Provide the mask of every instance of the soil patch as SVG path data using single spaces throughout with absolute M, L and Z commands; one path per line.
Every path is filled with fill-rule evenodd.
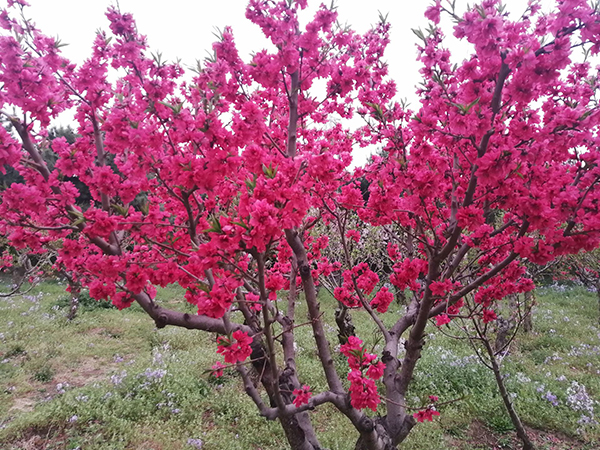
M 450 446 L 459 450 L 470 450 L 474 449 L 487 450 L 516 450 L 522 448 L 522 444 L 514 432 L 506 433 L 503 434 L 492 431 L 481 422 L 475 421 L 467 428 L 465 439 L 459 439 L 453 436 L 446 436 L 446 441 Z M 588 444 L 558 432 L 549 432 L 526 427 L 527 432 L 530 438 L 538 450 L 582 450 L 590 448 Z

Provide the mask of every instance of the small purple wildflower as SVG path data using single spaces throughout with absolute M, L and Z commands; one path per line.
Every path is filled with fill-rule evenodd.
M 557 399 L 557 396 L 553 394 L 549 391 L 548 391 L 541 397 L 543 398 L 549 402 L 555 407 L 559 405 L 559 403 Z
M 195 449 L 200 450 L 202 449 L 203 445 L 203 441 L 200 439 L 194 439 L 190 438 L 189 440 L 188 438 L 187 444 Z

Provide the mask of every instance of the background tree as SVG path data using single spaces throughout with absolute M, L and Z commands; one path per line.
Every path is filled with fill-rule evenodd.
M 533 443 L 523 424 L 519 414 L 512 400 L 505 383 L 505 375 L 502 370 L 502 362 L 509 352 L 511 345 L 521 326 L 530 315 L 526 301 L 517 297 L 510 300 L 511 316 L 506 319 L 497 317 L 494 312 L 483 310 L 482 304 L 475 302 L 472 294 L 464 297 L 465 305 L 463 315 L 458 316 L 457 327 L 450 330 L 441 330 L 444 334 L 455 339 L 466 339 L 473 349 L 479 361 L 494 374 L 494 378 L 506 410 L 515 429 L 518 437 L 522 442 L 524 450 L 531 450 L 535 448 Z M 452 333 L 459 331 L 460 335 Z
M 137 31 L 131 15 L 109 8 L 111 37 L 102 31 L 95 39 L 90 58 L 78 67 L 61 56 L 57 42 L 41 34 L 29 21 L 18 21 L 3 10 L 0 25 L 11 32 L 0 37 L 0 114 L 9 119 L 18 137 L 0 128 L 0 164 L 16 167 L 25 183 L 14 183 L 2 193 L 0 230 L 14 247 L 43 255 L 51 244 L 61 242 L 59 261 L 98 299 L 109 299 L 120 309 L 137 302 L 160 327 L 170 325 L 218 333 L 217 350 L 227 367 L 236 371 L 262 416 L 280 422 L 291 448 L 306 450 L 321 448 L 308 411 L 329 402 L 352 423 L 358 434 L 356 449 L 394 449 L 417 423 L 438 415 L 433 398 L 414 405 L 408 395 L 416 364 L 426 346 L 424 329 L 431 319 L 441 326 L 462 314 L 465 296 L 471 295 L 480 307 L 467 315 L 475 319 L 491 314 L 498 300 L 534 288 L 518 258 L 544 263 L 560 255 L 596 248 L 600 238 L 597 79 L 589 63 L 576 63 L 569 57 L 575 47 L 596 55 L 600 36 L 598 8 L 579 0 L 558 1 L 555 14 L 543 16 L 536 2 L 516 21 L 496 1 L 488 0 L 461 15 L 447 11 L 457 22 L 453 33 L 472 44 L 472 57 L 454 66 L 437 25 L 442 8 L 438 2 L 426 12 L 433 23 L 419 48 L 423 78 L 420 108 L 415 114 L 394 101 L 396 90 L 382 59 L 390 26 L 383 20 L 362 36 L 337 24 L 335 10 L 321 7 L 305 28 L 299 25 L 297 11 L 306 7 L 306 0 L 270 2 L 250 0 L 246 15 L 273 43 L 275 51 L 259 50 L 248 63 L 239 58 L 230 28 L 223 31 L 213 53 L 190 83 L 181 81 L 182 68 L 147 55 L 145 39 Z M 362 340 L 352 335 L 340 349 L 349 366 L 337 363 L 324 331 L 322 314 L 316 291 L 317 276 L 341 266 L 343 283 L 334 292 L 336 299 L 350 309 L 365 309 L 385 344 L 380 356 L 370 352 Z M 387 227 L 394 232 L 388 254 L 391 270 L 384 281 L 367 263 L 353 260 L 348 241 L 354 238 L 343 222 L 352 213 L 371 226 Z M 318 393 L 303 383 L 295 360 L 294 329 L 310 325 L 327 387 Z M 43 160 L 49 122 L 66 109 L 74 109 L 78 125 L 75 143 L 59 138 L 51 143 L 57 158 L 53 168 Z M 310 231 L 318 220 L 330 225 L 345 253 L 341 261 L 322 260 L 310 247 Z M 185 299 L 199 309 L 196 315 L 165 307 L 155 300 L 155 287 L 178 283 L 185 291 Z M 348 171 L 354 144 L 382 146 L 386 153 L 364 169 Z M 406 313 L 386 316 L 394 296 L 387 283 L 408 294 Z M 82 192 L 67 177 L 75 177 L 88 187 L 91 198 L 86 206 L 77 204 Z M 300 289 L 308 308 L 308 322 L 294 313 Z M 357 113 L 367 121 L 365 127 L 353 128 L 347 120 Z M 369 182 L 367 197 L 356 182 L 363 177 Z M 111 69 L 118 69 L 117 82 L 109 82 Z M 10 6 L 22 9 L 24 0 L 12 0 Z M 220 362 L 214 368 L 217 375 L 225 365 Z M 325 83 L 325 93 L 314 87 Z
M 561 272 L 557 277 L 562 279 L 566 277 L 574 280 L 580 283 L 588 289 L 594 291 L 598 298 L 598 320 L 600 324 L 600 253 L 597 249 L 589 252 L 583 252 L 573 255 L 569 255 L 561 259 L 560 263 L 556 269 Z
M 14 287 L 8 292 L 0 294 L 2 296 L 8 296 L 25 293 L 22 288 L 26 284 L 26 290 L 33 288 L 41 279 L 58 275 L 66 279 L 71 297 L 69 311 L 67 317 L 70 321 L 76 316 L 79 304 L 80 286 L 76 278 L 63 267 L 56 263 L 57 255 L 57 245 L 48 246 L 44 247 L 45 252 L 42 256 L 34 254 L 28 254 L 27 248 L 16 249 L 4 241 L 0 247 L 0 253 L 4 262 L 3 270 L 14 274 Z M 53 170 L 57 159 L 57 154 L 52 151 L 52 141 L 57 138 L 65 138 L 68 144 L 73 144 L 77 137 L 71 126 L 64 127 L 51 127 L 48 131 L 48 146 L 41 151 L 41 157 L 50 170 Z M 4 173 L 0 171 L 0 192 L 6 190 L 14 183 L 25 183 L 24 178 L 12 166 L 6 166 Z M 80 193 L 76 204 L 84 206 L 89 205 L 91 197 L 87 186 L 75 177 L 65 177 L 66 181 L 73 182 Z M 11 131 L 12 125 L 8 122 L 6 130 Z

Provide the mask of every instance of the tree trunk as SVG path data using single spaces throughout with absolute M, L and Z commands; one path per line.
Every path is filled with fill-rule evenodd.
M 69 285 L 71 297 L 69 311 L 67 318 L 69 321 L 75 318 L 78 310 L 79 304 L 79 299 L 81 287 L 79 283 L 73 280 L 73 278 L 67 275 L 66 277 Z
M 491 362 L 493 371 L 502 399 L 510 417 L 512 423 L 516 430 L 517 435 L 523 443 L 523 450 L 532 450 L 535 448 L 528 435 L 511 401 L 507 390 L 506 389 L 498 363 L 491 345 L 485 339 L 483 342 Z
M 352 319 L 350 315 L 347 307 L 340 302 L 338 302 L 338 307 L 335 311 L 335 320 L 338 327 L 338 339 L 340 344 L 343 345 L 347 343 L 349 337 L 355 335 L 355 328 L 352 322 Z
M 510 320 L 502 317 L 498 317 L 496 321 L 497 331 L 496 338 L 494 346 L 495 348 L 495 352 L 499 352 L 507 346 L 510 335 L 512 330 Z
M 385 417 L 384 417 L 373 420 L 373 424 L 377 432 L 379 438 L 377 442 L 373 444 L 365 441 L 362 437 L 358 439 L 354 450 L 397 450 L 397 446 L 393 444 L 393 440 L 388 431 L 386 426 L 386 422 Z
M 322 448 L 319 443 L 310 419 L 308 412 L 303 412 L 291 416 L 278 418 L 291 450 L 321 450 Z M 292 374 L 283 373 L 278 380 L 272 380 L 271 372 L 267 355 L 261 343 L 252 343 L 252 352 L 251 357 L 253 361 L 252 365 L 259 377 L 261 382 L 269 398 L 271 406 L 275 406 L 275 383 L 278 383 L 281 391 L 287 395 L 283 396 L 286 404 L 292 403 L 292 387 L 291 382 Z
M 307 412 L 304 412 L 290 417 L 279 418 L 279 421 L 284 431 L 291 450 L 322 450 L 318 442 Z
M 373 423 L 379 437 L 378 441 L 375 445 L 367 443 L 362 437 L 357 442 L 354 450 L 397 450 L 399 444 L 404 441 L 414 426 L 415 425 L 415 421 L 412 415 L 405 416 L 401 426 L 397 428 L 396 435 L 392 436 L 387 423 L 387 416 L 381 417 L 373 420 Z
M 600 326 L 600 281 L 599 279 L 596 285 L 596 290 L 598 301 L 598 323 Z
M 523 329 L 525 333 L 531 333 L 533 330 L 532 314 L 533 300 L 533 291 L 528 291 L 524 293 L 524 312 L 523 325 Z

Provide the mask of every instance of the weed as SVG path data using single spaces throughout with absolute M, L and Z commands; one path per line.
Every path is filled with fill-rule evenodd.
M 36 381 L 38 381 L 42 383 L 48 383 L 52 380 L 54 376 L 54 372 L 51 367 L 47 365 L 43 365 L 38 369 L 34 372 L 33 377 Z
M 26 353 L 25 349 L 22 345 L 18 344 L 15 344 L 6 352 L 5 357 L 8 358 L 12 358 L 18 356 L 23 355 Z

